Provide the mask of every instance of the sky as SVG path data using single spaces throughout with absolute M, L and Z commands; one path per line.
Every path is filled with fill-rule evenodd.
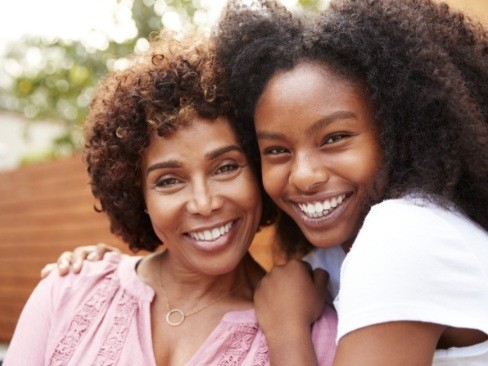
M 130 20 L 130 6 L 133 0 L 120 0 L 127 6 L 122 6 L 116 16 L 118 26 L 114 26 L 114 20 L 112 16 L 112 9 L 117 0 L 0 0 L 0 53 L 4 48 L 6 42 L 14 41 L 25 35 L 34 35 L 48 38 L 59 37 L 78 40 L 90 38 L 92 43 L 101 42 L 100 34 L 106 34 L 116 40 L 130 37 L 135 31 L 134 26 Z M 481 10 L 488 11 L 487 0 L 448 0 L 449 3 L 458 5 L 461 9 L 467 8 L 473 11 L 474 15 Z M 192 0 L 209 9 L 208 13 L 212 19 L 216 19 L 225 0 Z M 298 0 L 281 0 L 286 5 L 293 5 Z M 164 4 L 164 0 L 136 0 L 147 2 L 159 1 Z M 170 15 L 165 19 L 170 22 L 175 20 Z M 486 12 L 484 16 L 488 19 Z
M 107 27 L 111 22 L 110 18 L 114 0 L 25 0 L 21 1 L 9 0 L 4 0 L 0 2 L 0 37 L 2 41 L 9 40 L 14 40 L 25 34 L 53 37 L 60 35 L 67 38 L 76 38 L 93 27 L 103 29 Z
M 62 38 L 68 40 L 80 40 L 93 46 L 103 47 L 107 42 L 107 38 L 122 40 L 134 37 L 136 30 L 132 20 L 130 9 L 133 0 L 119 0 L 122 4 L 114 15 L 113 10 L 117 0 L 0 0 L 0 56 L 5 50 L 8 43 L 13 43 L 24 36 L 36 36 L 48 39 Z M 18 157 L 47 147 L 53 137 L 60 134 L 60 126 L 50 123 L 37 123 L 30 131 L 31 140 L 24 140 L 25 120 L 15 114 L 4 114 L 0 121 L 0 170 L 15 167 L 18 163 Z M 198 1 L 207 8 L 210 16 L 216 20 L 225 0 L 192 0 Z M 174 25 L 178 23 L 170 13 L 163 18 L 163 22 Z M 160 6 L 165 7 L 165 3 L 161 2 Z M 153 0 L 136 0 L 140 1 L 155 1 Z M 28 53 L 24 59 L 29 59 Z M 0 88 L 2 78 L 0 73 Z M 39 129 L 31 131 L 34 127 Z
M 40 36 L 49 39 L 59 37 L 69 40 L 86 40 L 90 38 L 92 43 L 96 43 L 101 34 L 109 35 L 114 40 L 131 38 L 135 31 L 135 27 L 131 20 L 130 7 L 133 0 L 121 0 L 122 5 L 115 15 L 115 22 L 112 11 L 117 0 L 24 0 L 20 1 L 12 0 L 0 0 L 0 52 L 4 50 L 6 42 L 12 42 L 26 35 Z M 208 9 L 210 16 L 216 19 L 225 0 L 196 0 Z M 170 14 L 165 20 L 170 23 L 175 20 Z M 154 0 L 138 0 L 136 1 L 154 2 Z M 164 1 L 160 1 L 163 7 L 164 9 Z

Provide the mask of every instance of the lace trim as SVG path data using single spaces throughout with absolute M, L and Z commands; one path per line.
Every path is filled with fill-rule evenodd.
M 102 281 L 95 292 L 75 315 L 69 327 L 66 335 L 59 341 L 48 365 L 57 366 L 67 365 L 73 354 L 76 348 L 83 338 L 92 323 L 102 314 L 102 317 L 106 313 L 112 299 L 120 288 L 119 280 L 112 274 L 108 274 Z M 120 356 L 123 344 L 128 333 L 130 323 L 136 311 L 138 304 L 137 299 L 124 291 L 115 307 L 115 313 L 112 325 L 109 330 L 93 364 L 94 366 L 111 365 L 115 364 L 118 360 Z
M 270 365 L 269 356 L 269 352 L 267 342 L 265 337 L 262 337 L 260 341 L 259 348 L 254 361 L 253 365 L 260 366 L 265 366 Z
M 129 326 L 137 308 L 137 300 L 132 296 L 128 294 L 124 290 L 124 292 L 119 302 L 116 307 L 116 313 L 114 319 L 114 324 L 111 328 L 92 366 L 107 366 L 116 364 L 121 354 L 122 347 L 128 334 Z
M 72 356 L 76 347 L 82 339 L 93 320 L 97 317 L 98 314 L 103 313 L 109 304 L 109 299 L 111 299 L 119 287 L 118 281 L 114 280 L 113 275 L 107 275 L 104 279 L 94 294 L 88 300 L 74 317 L 68 329 L 67 333 L 58 343 L 48 365 L 59 366 L 66 365 Z
M 256 325 L 243 325 L 238 327 L 232 334 L 231 340 L 221 359 L 220 360 L 217 365 L 222 366 L 241 365 L 244 358 L 249 352 L 252 343 L 256 335 L 258 329 Z M 263 336 L 260 342 L 258 351 L 257 352 L 253 364 L 255 366 L 265 366 L 269 365 L 268 352 L 267 344 Z

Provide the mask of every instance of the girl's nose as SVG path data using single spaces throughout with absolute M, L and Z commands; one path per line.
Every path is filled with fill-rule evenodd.
M 302 192 L 312 192 L 319 189 L 321 185 L 329 180 L 330 173 L 327 167 L 318 159 L 311 154 L 296 154 L 289 177 L 289 183 L 293 185 Z

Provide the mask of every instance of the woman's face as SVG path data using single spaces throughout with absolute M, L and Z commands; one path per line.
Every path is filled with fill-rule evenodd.
M 361 85 L 346 80 L 330 72 L 327 68 L 317 64 L 301 63 L 291 70 L 277 73 L 268 83 L 257 104 L 254 117 L 262 164 L 263 181 L 265 189 L 278 206 L 296 222 L 310 242 L 316 246 L 325 248 L 340 244 L 347 251 L 358 232 L 368 208 L 381 195 L 379 174 L 382 164 L 382 155 L 377 128 L 373 122 L 373 109 Z
M 216 120 L 208 120 L 196 117 L 191 125 L 183 127 L 170 136 L 160 137 L 154 132 L 151 144 L 145 155 L 142 166 L 143 191 L 148 213 L 156 234 L 168 248 L 169 258 L 173 259 L 183 268 L 196 273 L 210 275 L 224 274 L 234 270 L 247 251 L 259 224 L 262 206 L 258 184 L 232 128 L 227 119 L 221 117 Z

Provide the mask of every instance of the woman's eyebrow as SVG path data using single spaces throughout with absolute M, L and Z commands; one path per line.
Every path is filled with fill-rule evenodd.
M 147 176 L 151 171 L 159 169 L 172 168 L 179 168 L 183 165 L 178 161 L 174 160 L 170 160 L 163 162 L 159 162 L 152 165 L 147 168 L 146 175 Z
M 237 151 L 243 153 L 242 148 L 236 145 L 229 145 L 212 151 L 205 154 L 205 158 L 209 160 L 215 159 L 219 156 L 231 151 Z
M 230 151 L 235 151 L 242 152 L 242 148 L 236 145 L 229 145 L 204 154 L 207 160 L 211 160 Z M 154 164 L 148 167 L 146 172 L 146 176 L 153 170 L 169 168 L 181 168 L 182 166 L 181 162 L 174 160 L 167 160 L 169 161 L 159 162 Z

